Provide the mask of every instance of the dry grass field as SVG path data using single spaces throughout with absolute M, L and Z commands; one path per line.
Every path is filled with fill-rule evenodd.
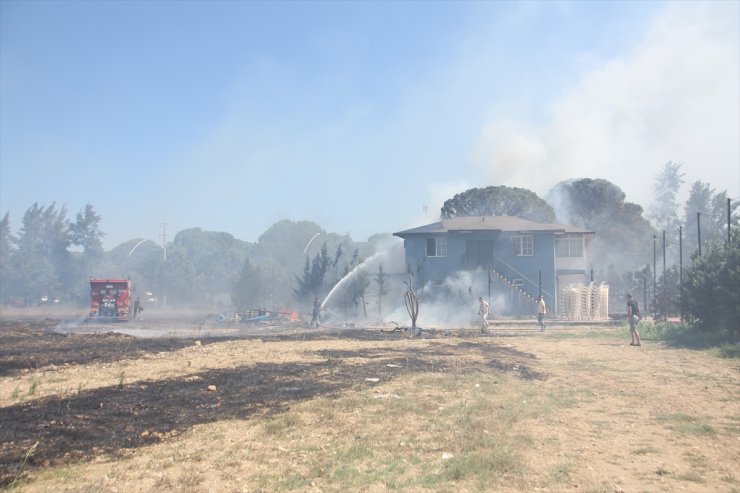
M 53 331 L 59 321 L 51 319 L 0 319 L 0 486 L 14 492 L 146 492 L 153 491 L 288 492 L 402 491 L 407 492 L 545 491 L 552 492 L 740 492 L 740 376 L 737 359 L 722 359 L 709 352 L 674 348 L 649 340 L 640 348 L 630 347 L 627 327 L 557 327 L 542 334 L 532 326 L 497 326 L 486 336 L 473 329 L 427 331 L 420 336 L 381 328 L 266 331 L 258 336 L 144 339 L 111 333 L 60 335 Z

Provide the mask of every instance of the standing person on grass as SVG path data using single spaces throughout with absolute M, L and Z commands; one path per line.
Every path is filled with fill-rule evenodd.
M 311 328 L 315 327 L 316 328 L 320 328 L 320 322 L 321 300 L 315 298 L 313 306 L 312 319 L 310 325 Z
M 479 301 L 480 305 L 478 314 L 480 315 L 482 321 L 482 325 L 481 332 L 486 334 L 489 324 L 488 317 L 490 313 L 490 305 L 483 297 L 479 297 Z
M 631 337 L 631 346 L 641 346 L 641 342 L 639 333 L 637 329 L 638 322 L 641 320 L 640 310 L 637 301 L 633 299 L 632 295 L 628 293 L 627 296 L 627 315 L 630 327 Z
M 538 310 L 538 323 L 541 331 L 545 331 L 547 329 L 547 325 L 544 323 L 544 319 L 546 312 L 546 305 L 544 300 L 541 294 L 538 299 L 538 304 L 537 302 Z

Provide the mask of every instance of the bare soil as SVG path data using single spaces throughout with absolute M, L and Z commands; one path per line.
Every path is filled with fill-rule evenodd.
M 542 334 L 533 325 L 496 325 L 487 336 L 472 328 L 428 330 L 417 336 L 387 327 L 330 327 L 312 331 L 299 326 L 263 327 L 254 330 L 208 331 L 186 337 L 132 337 L 101 328 L 85 333 L 58 330 L 68 326 L 53 318 L 24 319 L 0 318 L 0 486 L 25 491 L 470 491 L 740 492 L 740 374 L 737 360 L 720 359 L 710 353 L 669 347 L 653 340 L 631 348 L 626 327 L 556 327 Z M 148 328 L 170 334 L 166 321 L 157 321 Z

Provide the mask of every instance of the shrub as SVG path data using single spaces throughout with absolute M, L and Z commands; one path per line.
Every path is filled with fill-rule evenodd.
M 684 291 L 684 305 L 690 322 L 705 331 L 719 333 L 730 338 L 737 338 L 740 327 L 740 271 L 740 249 L 738 245 L 739 235 L 735 233 L 732 244 L 715 243 L 711 246 L 708 253 L 702 257 L 694 257 L 686 275 Z

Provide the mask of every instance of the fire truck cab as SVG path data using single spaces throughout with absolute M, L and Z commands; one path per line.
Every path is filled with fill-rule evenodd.
M 90 278 L 91 300 L 89 315 L 88 319 L 100 319 L 122 321 L 127 321 L 133 318 L 132 285 L 130 280 L 124 279 L 102 279 Z

